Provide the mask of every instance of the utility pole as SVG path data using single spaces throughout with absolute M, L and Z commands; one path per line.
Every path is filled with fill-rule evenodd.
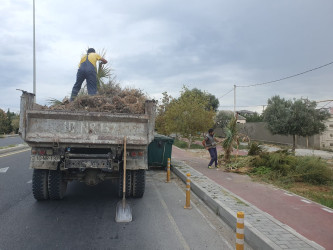
M 236 85 L 234 85 L 234 115 L 236 118 Z
M 33 94 L 35 95 L 34 98 L 34 102 L 36 102 L 36 59 L 35 42 L 35 0 L 33 0 Z

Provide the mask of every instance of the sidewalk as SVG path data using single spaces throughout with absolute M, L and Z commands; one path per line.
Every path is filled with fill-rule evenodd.
M 276 188 L 270 185 L 253 182 L 249 176 L 225 172 L 219 169 L 207 169 L 208 159 L 199 158 L 197 154 L 174 147 L 173 148 L 173 161 L 174 171 L 178 171 L 178 174 L 189 172 L 193 175 L 192 179 L 194 186 L 198 187 L 207 199 L 218 203 L 223 207 L 225 207 L 235 215 L 238 210 L 245 211 L 245 221 L 253 230 L 246 229 L 246 232 L 256 232 L 263 239 L 267 240 L 267 245 L 274 249 L 320 249 L 320 246 L 310 241 L 314 241 L 327 249 L 333 249 L 332 224 L 333 226 L 333 210 L 307 200 L 301 197 Z M 255 235 L 250 236 L 250 240 L 254 239 Z

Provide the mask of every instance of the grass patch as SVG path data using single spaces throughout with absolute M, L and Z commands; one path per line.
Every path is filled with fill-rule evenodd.
M 17 146 L 12 144 L 7 146 L 1 147 L 0 148 L 1 149 L 3 149 L 15 147 L 15 146 Z
M 174 141 L 174 145 L 180 148 L 188 148 L 188 143 L 187 142 L 176 139 Z
M 5 138 L 6 136 L 2 134 L 0 134 L 0 138 Z
M 203 149 L 205 148 L 201 145 L 197 144 L 192 144 L 190 147 L 190 149 Z
M 249 174 L 257 180 L 261 180 L 295 193 L 302 196 L 326 206 L 333 208 L 333 170 L 325 161 L 318 157 L 308 156 L 295 156 L 288 153 L 287 150 L 284 150 L 272 153 L 262 153 L 261 155 L 253 157 L 250 163 L 252 168 Z
M 188 147 L 188 143 L 184 141 L 177 139 L 175 140 L 174 141 L 174 145 L 180 148 L 187 149 Z M 204 149 L 204 147 L 202 145 L 196 144 L 193 143 L 190 147 L 190 149 Z
M 333 208 L 333 168 L 331 163 L 318 157 L 310 156 L 297 156 L 291 155 L 286 149 L 272 153 L 264 152 L 254 156 L 237 156 L 239 157 L 232 156 L 229 164 L 222 163 L 222 166 L 228 171 L 249 174 L 255 181 L 261 181 L 272 184 L 276 186 L 292 192 L 328 207 Z M 222 159 L 220 155 L 218 159 Z

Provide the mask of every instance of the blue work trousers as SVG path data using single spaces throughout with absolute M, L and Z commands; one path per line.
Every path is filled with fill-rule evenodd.
M 96 95 L 97 91 L 97 75 L 95 67 L 89 62 L 87 57 L 86 62 L 83 62 L 77 72 L 76 81 L 73 87 L 71 97 L 71 101 L 73 101 L 77 95 L 81 88 L 83 81 L 86 80 L 87 82 L 87 86 L 88 94 L 91 95 Z
M 208 150 L 209 152 L 211 157 L 211 161 L 209 162 L 209 166 L 211 166 L 215 161 L 215 167 L 217 167 L 217 152 L 216 147 L 212 148 L 209 148 Z

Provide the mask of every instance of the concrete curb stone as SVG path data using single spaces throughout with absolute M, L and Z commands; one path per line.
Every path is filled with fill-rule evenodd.
M 236 215 L 238 211 L 243 211 L 245 214 L 245 228 L 244 233 L 246 242 L 254 249 L 324 249 L 323 247 L 299 234 L 293 229 L 277 220 L 270 215 L 262 211 L 253 205 L 244 200 L 240 197 L 219 185 L 210 179 L 181 161 L 172 160 L 172 171 L 185 182 L 187 173 L 191 174 L 191 190 L 208 205 L 222 219 L 232 228 L 236 231 Z

